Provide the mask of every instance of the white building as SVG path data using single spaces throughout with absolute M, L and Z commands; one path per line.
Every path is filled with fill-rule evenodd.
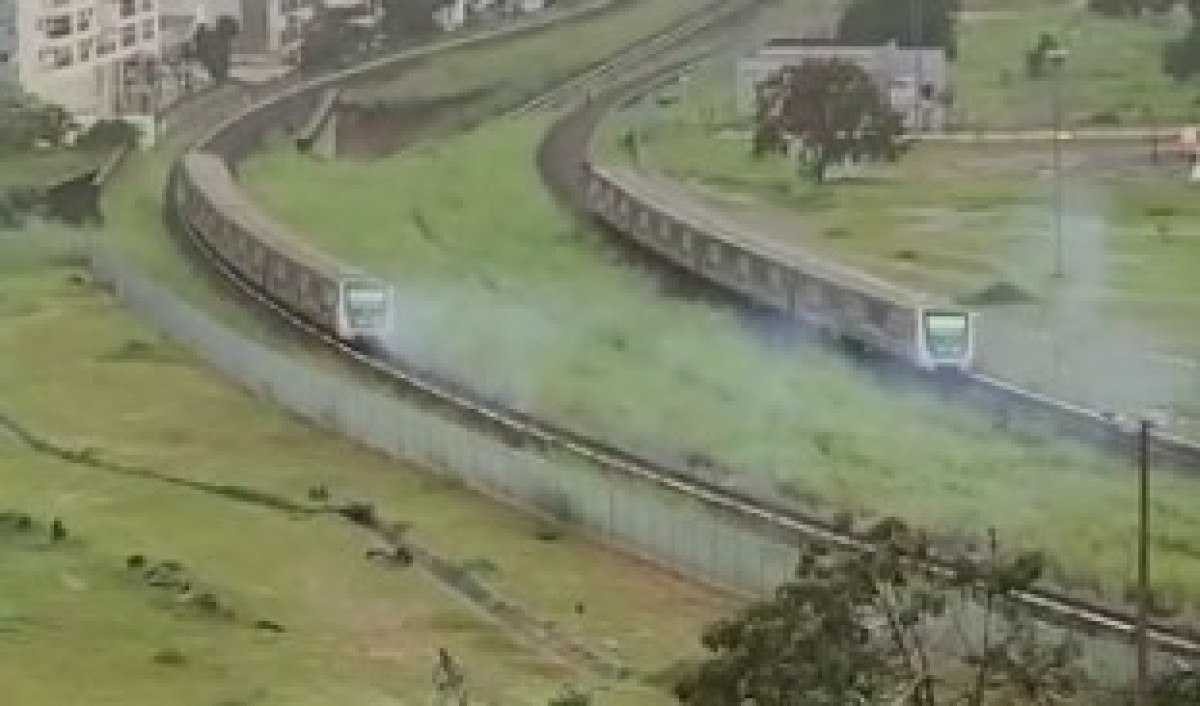
M 0 82 L 16 81 L 16 61 L 18 49 L 17 38 L 17 28 L 15 0 L 0 0 Z
M 466 0 L 450 0 L 433 11 L 433 19 L 435 24 L 444 31 L 453 31 L 462 27 L 466 20 L 467 6 Z
M 892 108 L 901 115 L 905 128 L 910 131 L 936 131 L 944 128 L 947 109 L 944 101 L 948 87 L 948 68 L 944 50 L 940 48 L 901 48 L 893 43 L 881 46 L 828 44 L 829 40 L 795 39 L 774 39 L 754 55 L 740 60 L 737 67 L 737 108 L 740 115 L 752 115 L 756 108 L 756 86 L 771 74 L 786 66 L 797 66 L 807 60 L 823 60 L 838 59 L 856 63 L 871 76 L 885 99 L 889 100 Z
M 299 63 L 300 53 L 304 28 L 313 16 L 313 7 L 307 0 L 241 0 L 239 23 L 240 30 L 234 41 L 234 52 L 248 59 L 247 55 L 277 60 L 292 64 Z
M 152 115 L 155 111 L 154 82 L 148 79 L 159 54 L 158 17 L 157 0 L 16 0 L 16 78 L 24 90 L 83 118 L 107 118 L 132 115 Z

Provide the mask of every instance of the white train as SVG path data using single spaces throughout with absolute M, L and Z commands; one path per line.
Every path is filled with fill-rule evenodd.
M 190 237 L 278 304 L 338 338 L 356 344 L 374 344 L 388 337 L 394 324 L 394 291 L 391 286 L 344 266 L 315 249 L 287 235 L 286 229 L 268 217 L 243 194 L 221 157 L 203 152 L 189 152 L 174 167 L 168 185 L 175 210 Z
M 588 208 L 602 219 L 646 247 L 680 265 L 753 300 L 834 334 L 905 359 L 923 370 L 949 368 L 969 370 L 974 354 L 974 315 L 958 307 L 933 301 L 856 271 L 814 261 L 784 247 L 742 239 L 721 231 L 721 227 L 647 203 L 628 189 L 611 173 L 588 162 L 585 167 Z

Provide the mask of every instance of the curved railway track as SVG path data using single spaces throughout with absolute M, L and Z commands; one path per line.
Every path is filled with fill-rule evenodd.
M 602 467 L 648 481 L 711 506 L 737 514 L 767 531 L 862 551 L 873 551 L 872 545 L 860 536 L 840 530 L 817 518 L 762 501 L 620 447 L 476 395 L 429 374 L 353 347 L 317 328 L 280 305 L 225 264 L 190 227 L 182 227 L 187 238 L 220 275 L 240 291 L 302 332 L 345 356 L 358 365 L 451 409 L 462 417 L 546 449 L 558 450 Z M 703 17 L 690 17 L 684 23 L 635 46 L 516 109 L 516 114 L 560 106 L 585 91 L 588 99 L 555 125 L 542 148 L 543 157 L 548 145 L 573 143 L 586 145 L 600 114 L 629 91 L 630 85 L 604 85 L 618 71 L 649 60 L 710 28 L 724 16 L 721 3 L 715 3 Z M 1010 598 L 1053 622 L 1076 625 L 1126 638 L 1134 632 L 1134 620 L 1122 611 L 1075 599 L 1047 589 L 1012 594 Z M 1200 657 L 1200 633 L 1154 623 L 1148 629 L 1148 637 L 1158 650 L 1178 656 Z M 299 92 L 324 87 L 358 74 L 350 70 L 310 81 L 259 102 L 222 123 L 198 143 L 202 146 L 235 122 L 272 103 Z M 558 160 L 559 179 L 549 179 L 561 196 L 571 198 L 570 189 L 563 186 L 572 180 L 568 163 Z M 943 574 L 955 571 L 949 562 L 931 559 L 929 569 Z M 676 65 L 636 80 L 643 83 L 654 81 L 678 69 Z M 591 100 L 593 89 L 604 89 L 602 99 Z

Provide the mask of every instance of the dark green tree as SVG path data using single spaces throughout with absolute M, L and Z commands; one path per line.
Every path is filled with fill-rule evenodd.
M 1046 61 L 1048 52 L 1060 46 L 1058 39 L 1053 35 L 1047 32 L 1042 32 L 1039 36 L 1038 41 L 1034 48 L 1028 51 L 1026 55 L 1027 75 L 1033 79 L 1043 78 L 1046 74 Z
M 676 687 L 678 699 L 690 706 L 725 706 L 752 702 L 756 706 L 838 706 L 879 703 L 880 698 L 905 694 L 905 702 L 919 705 L 958 704 L 977 706 L 1005 703 L 1051 704 L 1074 694 L 1080 676 L 1074 664 L 1079 654 L 1070 640 L 1046 640 L 1035 622 L 1017 614 L 1002 597 L 1008 592 L 1027 588 L 1041 575 L 1042 557 L 1029 553 L 1002 562 L 993 539 L 991 553 L 981 560 L 962 559 L 951 577 L 928 571 L 925 564 L 929 551 L 927 540 L 896 519 L 887 519 L 867 533 L 875 551 L 856 554 L 804 546 L 795 578 L 779 588 L 772 600 L 750 606 L 735 617 L 714 623 L 703 632 L 702 644 L 715 655 Z M 987 620 L 978 646 L 962 656 L 962 665 L 937 665 L 928 642 L 930 620 L 947 614 L 954 598 L 962 605 L 982 605 Z M 938 670 L 949 666 L 948 672 L 961 673 L 964 666 L 974 670 L 975 677 L 964 683 L 940 684 Z
M 853 0 L 842 16 L 838 30 L 838 40 L 848 43 L 882 44 L 894 40 L 901 46 L 908 47 L 917 46 L 942 47 L 951 61 L 957 57 L 957 42 L 955 22 L 955 13 L 961 9 L 961 0 Z
M 381 27 L 386 33 L 395 37 L 408 36 L 418 36 L 432 32 L 435 28 L 433 13 L 440 6 L 446 4 L 446 0 L 382 0 L 383 16 Z
M 194 39 L 195 49 L 194 54 L 216 83 L 222 83 L 228 80 L 232 56 L 233 40 L 239 31 L 238 23 L 232 16 L 222 15 L 217 20 L 214 26 L 202 25 L 197 27 Z
M 1180 665 L 1175 669 L 1154 681 L 1151 691 L 1151 703 L 1155 706 L 1182 706 L 1200 703 L 1200 672 L 1188 665 Z
M 1146 0 L 1088 0 L 1088 10 L 1109 17 L 1136 17 L 1140 15 Z
M 1163 71 L 1179 82 L 1186 81 L 1200 70 L 1200 25 L 1194 24 L 1185 36 L 1179 39 L 1168 42 L 1164 47 L 1163 62 Z
M 757 87 L 757 117 L 753 148 L 756 157 L 771 152 L 786 151 L 789 139 L 799 139 L 811 153 L 810 165 L 817 183 L 823 182 L 829 164 L 847 157 L 881 157 L 893 160 L 896 156 L 895 140 L 901 130 L 901 119 L 885 103 L 871 77 L 857 64 L 836 59 L 832 60 L 808 60 L 797 66 L 788 66 L 771 75 Z

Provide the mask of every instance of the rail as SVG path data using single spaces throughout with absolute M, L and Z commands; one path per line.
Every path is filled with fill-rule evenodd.
M 495 426 L 546 449 L 555 449 L 608 470 L 646 481 L 712 508 L 718 508 L 740 517 L 767 536 L 776 535 L 813 540 L 859 551 L 873 551 L 872 544 L 864 538 L 838 529 L 820 519 L 752 497 L 610 444 L 491 401 L 482 400 L 402 366 L 367 354 L 314 327 L 277 303 L 226 265 L 191 228 L 185 227 L 185 234 L 216 270 L 246 295 L 301 330 L 360 365 L 449 406 L 467 416 Z M 1132 635 L 1135 621 L 1120 611 L 1067 597 L 1056 592 L 1039 590 L 1011 594 L 1011 599 L 1058 622 L 1078 624 L 1123 636 Z M 224 132 L 250 116 L 302 94 L 353 77 L 375 67 L 368 65 L 315 79 L 262 100 L 221 123 L 197 143 L 207 147 Z M 1200 656 L 1200 637 L 1187 630 L 1153 623 L 1147 631 L 1151 643 L 1166 653 L 1191 657 Z M 591 80 L 573 87 L 589 89 L 605 81 L 613 71 L 602 66 L 590 70 Z M 950 562 L 933 558 L 928 565 L 933 572 L 950 573 L 956 569 Z M 551 103 L 529 102 L 525 110 L 534 110 Z M 704 27 L 698 26 L 688 33 L 664 32 L 687 37 Z M 722 16 L 719 10 L 713 10 L 708 25 Z M 413 56 L 431 53 L 427 50 L 414 50 Z M 663 42 L 662 34 L 648 40 Z M 609 90 L 606 95 L 611 99 L 618 92 Z

